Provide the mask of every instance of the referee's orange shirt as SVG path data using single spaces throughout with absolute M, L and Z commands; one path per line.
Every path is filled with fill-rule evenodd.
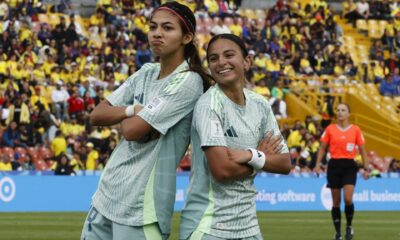
M 359 127 L 355 125 L 351 125 L 345 129 L 339 128 L 337 124 L 330 124 L 322 135 L 320 140 L 329 146 L 331 158 L 338 159 L 343 158 L 350 159 L 354 159 L 356 156 L 356 145 L 359 146 L 363 145 L 365 142 L 364 138 Z

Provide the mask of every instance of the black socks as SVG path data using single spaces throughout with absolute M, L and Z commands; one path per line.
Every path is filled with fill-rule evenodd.
M 336 232 L 340 234 L 342 232 L 340 231 L 341 225 L 341 215 L 340 208 L 338 207 L 332 207 L 332 208 L 331 212 L 332 218 Z
M 346 205 L 345 208 L 345 213 L 347 222 L 347 226 L 351 226 L 352 224 L 353 217 L 354 213 L 354 204 L 350 204 L 352 205 Z

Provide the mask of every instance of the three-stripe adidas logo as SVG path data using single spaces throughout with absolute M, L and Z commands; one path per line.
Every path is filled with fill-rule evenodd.
M 233 126 L 232 126 L 228 128 L 225 133 L 224 136 L 234 137 L 238 137 L 238 136 L 235 130 L 234 130 Z
M 133 97 L 140 103 L 143 103 L 143 99 L 144 95 L 145 94 L 141 93 Z

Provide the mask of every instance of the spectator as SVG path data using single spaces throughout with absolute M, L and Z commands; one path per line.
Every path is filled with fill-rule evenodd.
M 53 153 L 56 158 L 60 156 L 61 154 L 65 154 L 67 150 L 67 143 L 65 139 L 60 130 L 57 130 L 55 134 L 55 138 L 54 139 L 51 143 L 51 149 Z
M 81 86 L 80 85 L 79 91 L 79 95 L 80 97 L 84 97 L 86 92 L 90 93 L 89 94 L 89 97 L 93 98 L 96 97 L 96 93 L 93 87 L 92 86 L 92 85 L 88 78 L 86 81 L 85 80 Z
M 18 127 L 17 123 L 14 121 L 12 121 L 4 132 L 2 138 L 2 142 L 3 146 L 10 147 L 16 147 L 20 146 L 24 147 L 22 143 L 21 145 L 20 139 L 20 135 L 19 131 L 17 127 Z
M 283 81 L 280 79 L 276 81 L 275 85 L 272 89 L 271 94 L 271 96 L 277 99 L 283 100 L 284 99 L 284 95 L 289 91 L 288 89 L 284 88 Z
M 347 19 L 348 19 L 348 22 L 352 23 L 354 28 L 355 26 L 355 22 L 358 16 L 357 7 L 353 0 L 347 0 L 343 2 L 343 9 L 342 16 Z
M 70 116 L 70 117 L 74 116 L 76 118 L 84 109 L 84 101 L 77 93 L 77 89 L 76 88 L 72 89 L 72 92 L 67 101 L 68 103 L 68 113 Z
M 374 72 L 374 82 L 375 84 L 380 83 L 384 80 L 384 78 L 388 73 L 389 75 L 389 70 L 385 65 L 384 61 L 379 61 L 375 68 L 374 69 L 373 74 Z
M 70 165 L 69 160 L 66 154 L 62 154 L 58 157 L 57 166 L 54 173 L 56 175 L 76 175 L 76 173 L 74 171 L 72 166 Z
M 13 121 L 14 121 L 18 124 L 16 125 L 25 124 L 29 124 L 30 122 L 30 112 L 28 107 L 27 104 L 22 101 L 22 96 L 17 96 L 14 102 L 16 103 L 10 105 L 9 108 L 9 112 L 8 117 L 6 123 L 8 125 Z
M 19 126 L 20 140 L 21 146 L 27 147 L 29 143 L 29 135 L 27 126 L 30 126 L 25 124 L 20 124 Z
M 10 156 L 6 154 L 4 154 L 1 156 L 0 167 L 0 171 L 12 171 L 13 169 L 12 162 L 11 164 Z
M 6 1 L 4 0 L 0 0 L 0 20 L 3 21 L 9 18 L 9 7 Z
M 368 62 L 364 60 L 359 67 L 357 71 L 357 75 L 359 80 L 365 83 L 368 83 L 373 81 L 373 75 L 371 71 L 368 66 Z M 371 65 L 372 67 L 372 62 Z M 375 66 L 375 63 L 374 64 Z
M 300 61 L 300 65 L 301 69 L 300 72 L 306 74 L 312 74 L 313 72 L 313 68 L 312 70 L 310 62 L 309 60 L 309 56 L 307 52 L 304 52 L 302 57 Z
M 316 135 L 316 127 L 311 116 L 309 115 L 307 115 L 305 119 L 305 126 L 308 132 L 313 135 Z
M 272 82 L 275 83 L 279 78 L 281 74 L 281 63 L 280 61 L 274 53 L 271 57 L 271 59 L 266 61 L 266 70 L 271 73 Z
M 45 133 L 42 137 L 42 141 L 46 143 L 51 143 L 53 140 L 55 136 L 56 130 L 56 126 L 60 125 L 59 124 L 58 120 L 54 117 L 49 110 L 46 110 L 42 104 L 38 103 L 38 107 L 39 113 L 38 123 L 40 127 L 43 127 Z
M 400 62 L 396 53 L 394 52 L 393 51 L 390 55 L 390 58 L 385 60 L 385 66 L 389 69 L 390 73 L 393 73 L 395 69 L 400 67 Z
M 259 34 L 256 35 L 256 39 L 253 43 L 253 45 L 254 51 L 260 53 L 258 54 L 262 54 L 266 53 L 267 49 L 266 46 L 266 42 L 265 38 L 261 38 L 263 37 Z
M 137 50 L 135 59 L 135 63 L 137 68 L 136 70 L 138 70 L 146 63 L 151 62 L 152 58 L 152 56 L 151 52 L 148 47 L 147 43 L 142 43 L 140 46 L 139 50 Z
M 283 123 L 282 128 L 281 126 L 280 132 L 281 132 L 284 139 L 287 140 L 291 132 L 291 130 L 288 123 Z
M 20 156 L 20 158 L 24 158 L 21 164 L 21 169 L 24 171 L 31 171 L 35 170 L 35 166 L 34 161 L 31 155 L 29 153 L 23 156 Z
M 34 89 L 36 89 L 30 98 L 30 103 L 31 105 L 36 107 L 40 104 L 41 105 L 43 105 L 44 109 L 48 110 L 49 108 L 48 102 L 46 98 L 43 96 L 41 87 L 38 85 L 36 85 Z
M 369 3 L 365 0 L 360 0 L 360 1 L 356 3 L 356 7 L 357 13 L 358 16 L 356 17 L 357 19 L 361 18 L 368 19 L 370 14 L 370 12 Z
M 67 100 L 69 99 L 69 95 L 67 91 L 63 88 L 63 82 L 61 81 L 57 81 L 56 84 L 56 89 L 55 89 L 51 92 L 51 96 L 54 112 L 55 110 L 55 117 L 58 119 L 64 120 L 67 116 Z
M 90 92 L 88 91 L 86 91 L 83 98 L 84 102 L 84 107 L 85 111 L 90 112 L 94 109 L 95 105 L 95 100 L 90 96 Z
M 83 162 L 82 162 L 80 157 L 79 154 L 75 153 L 74 153 L 71 160 L 70 159 L 70 164 L 68 164 L 72 167 L 75 172 L 81 170 L 85 170 L 85 166 Z
M 389 74 L 391 75 L 387 75 L 386 77 L 381 83 L 379 90 L 381 95 L 385 96 L 394 97 L 399 95 L 398 90 L 399 82 L 398 77 L 396 82 L 395 83 L 393 75 Z
M 86 145 L 86 151 L 87 155 L 86 164 L 86 170 L 96 170 L 99 163 L 98 161 L 99 157 L 99 155 L 98 151 L 94 149 L 94 144 L 90 142 L 89 141 Z
M 231 31 L 228 26 L 224 23 L 224 18 L 222 17 L 217 19 L 217 24 L 212 27 L 211 30 L 211 35 L 216 35 L 226 33 L 231 33 Z
M 395 172 L 400 173 L 400 160 L 394 159 L 393 159 L 390 164 L 389 167 L 388 172 Z
M 238 19 L 239 18 L 235 17 L 233 18 L 233 22 L 229 27 L 230 31 L 237 36 L 242 37 L 243 29 L 241 25 L 239 24 Z
M 270 95 L 270 91 L 268 87 L 266 85 L 265 80 L 261 79 L 263 80 L 260 80 L 258 85 L 254 88 L 254 91 L 263 96 L 267 99 L 269 99 Z
M 286 118 L 288 117 L 286 111 L 286 102 L 281 99 L 276 98 L 272 97 L 273 98 L 270 98 L 269 102 L 271 106 L 271 108 L 277 120 L 278 119 Z

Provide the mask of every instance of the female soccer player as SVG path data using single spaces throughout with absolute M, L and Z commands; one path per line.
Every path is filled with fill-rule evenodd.
M 145 239 L 149 240 L 166 239 L 170 232 L 170 225 L 175 197 L 175 189 L 176 169 L 185 152 L 189 142 L 190 126 L 194 105 L 202 93 L 209 85 L 208 79 L 202 69 L 197 50 L 193 43 L 196 26 L 195 17 L 189 8 L 176 2 L 169 2 L 157 9 L 151 19 L 148 37 L 150 47 L 154 55 L 160 58 L 160 63 L 146 64 L 137 72 L 128 78 L 126 82 L 96 107 L 91 115 L 91 120 L 94 125 L 105 126 L 121 123 L 121 129 L 123 138 L 112 154 L 102 174 L 98 188 L 92 199 L 92 206 L 84 225 L 81 239 Z
M 253 179 L 258 170 L 287 174 L 291 170 L 291 165 L 287 147 L 281 136 L 278 125 L 270 107 L 265 99 L 261 96 L 244 88 L 245 80 L 245 72 L 250 68 L 251 60 L 241 39 L 233 34 L 222 34 L 212 37 L 207 50 L 207 58 L 212 76 L 217 84 L 211 88 L 201 97 L 196 105 L 194 112 L 191 131 L 192 161 L 192 172 L 188 194 L 188 198 L 181 217 L 180 232 L 180 239 L 189 239 L 193 240 L 202 239 L 262 239 L 256 214 L 255 199 L 256 190 L 253 185 Z M 280 154 L 269 154 L 266 150 L 270 132 L 279 137 Z M 267 136 L 267 141 L 262 141 Z
M 364 177 L 366 180 L 369 176 L 367 169 L 369 163 L 364 146 L 364 139 L 359 127 L 349 123 L 350 110 L 348 105 L 342 103 L 337 106 L 337 123 L 329 125 L 326 129 L 321 138 L 321 145 L 318 153 L 315 171 L 319 174 L 321 171 L 320 164 L 328 145 L 331 159 L 328 164 L 327 177 L 328 182 L 327 187 L 331 188 L 333 202 L 333 206 L 331 212 L 332 218 L 336 232 L 334 238 L 336 240 L 342 239 L 341 230 L 341 213 L 340 209 L 341 199 L 341 189 L 344 189 L 345 212 L 347 223 L 345 238 L 349 240 L 353 239 L 353 234 L 352 221 L 354 213 L 353 194 L 356 183 L 358 167 L 354 159 L 356 156 L 356 145 L 364 163 Z

